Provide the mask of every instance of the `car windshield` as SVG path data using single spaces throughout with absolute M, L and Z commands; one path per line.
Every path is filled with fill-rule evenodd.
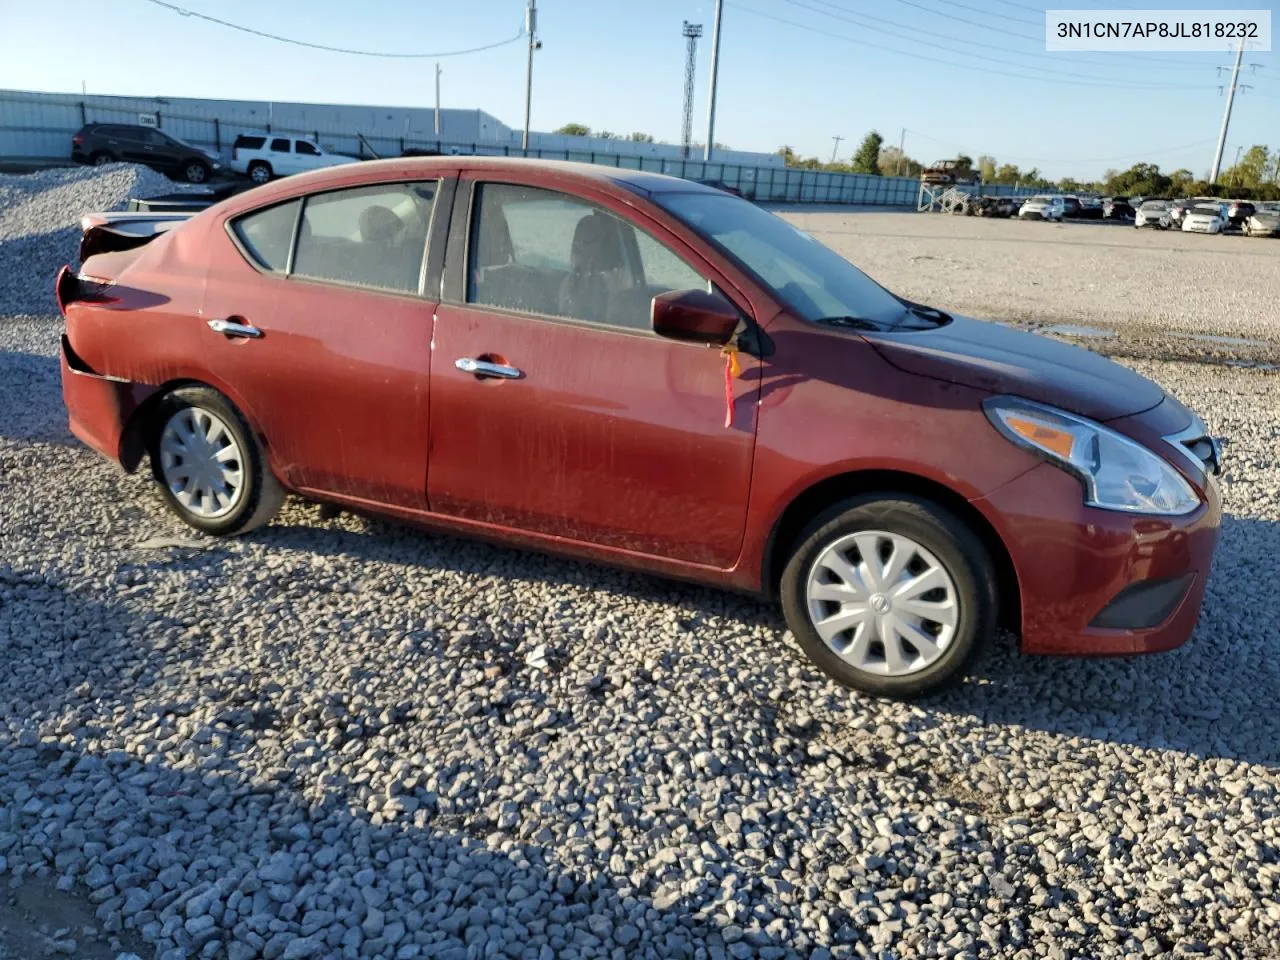
M 1141 206 L 1141 210 L 1154 211 L 1159 211 L 1167 209 L 1169 205 L 1167 201 L 1146 201 Z
M 907 324 L 917 327 L 919 314 L 907 309 L 903 302 L 844 259 L 812 237 L 778 217 L 738 197 L 720 193 L 656 193 L 655 200 L 754 275 L 800 317 L 810 321 L 836 321 L 890 330 Z
M 1218 216 L 1222 213 L 1220 207 L 1213 205 L 1198 205 L 1193 208 L 1193 212 L 1197 214 L 1211 216 Z

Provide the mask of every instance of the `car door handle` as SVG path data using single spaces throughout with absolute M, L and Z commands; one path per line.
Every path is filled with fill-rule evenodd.
M 523 376 L 523 372 L 517 368 L 484 360 L 471 358 L 460 358 L 455 361 L 456 368 L 464 372 L 473 374 L 479 377 L 492 377 L 504 379 L 519 379 Z
M 255 339 L 260 338 L 264 335 L 261 330 L 251 325 L 225 320 L 209 320 L 208 325 L 211 330 L 229 337 L 241 337 Z

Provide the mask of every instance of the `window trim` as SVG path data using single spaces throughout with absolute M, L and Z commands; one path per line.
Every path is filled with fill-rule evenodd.
M 466 201 L 455 214 L 451 228 L 450 247 L 454 247 L 453 236 L 455 230 L 461 234 L 461 289 L 452 291 L 455 296 L 442 296 L 442 301 L 456 307 L 540 321 L 675 342 L 656 333 L 651 327 L 640 328 L 582 319 L 559 314 L 549 314 L 469 301 L 468 293 L 473 234 L 479 223 L 478 206 L 483 185 L 509 186 L 541 191 L 566 197 L 602 212 L 646 235 L 699 275 L 749 323 L 754 323 L 749 312 L 743 310 L 705 270 L 697 269 L 667 243 L 632 219 L 625 217 L 589 196 L 539 184 L 483 176 L 489 171 L 478 171 L 479 175 L 466 181 L 467 195 Z M 692 346 L 703 347 L 694 342 Z
M 247 265 L 263 276 L 289 281 L 313 283 L 379 294 L 429 300 L 426 289 L 433 268 L 441 271 L 443 262 L 433 262 L 432 250 L 445 245 L 433 241 L 441 223 L 438 212 L 443 199 L 451 209 L 454 194 L 453 187 L 456 181 L 448 175 L 443 174 L 436 178 L 423 179 L 418 177 L 344 185 L 307 194 L 299 194 L 236 213 L 224 219 L 223 229 Z M 437 191 L 432 203 L 432 211 L 427 227 L 416 290 L 397 290 L 345 281 L 300 276 L 294 273 L 295 259 L 307 202 L 311 197 L 380 186 L 399 186 L 434 182 Z M 298 210 L 295 216 L 285 271 L 267 269 L 248 251 L 235 230 L 235 224 L 244 218 L 293 202 L 298 202 Z

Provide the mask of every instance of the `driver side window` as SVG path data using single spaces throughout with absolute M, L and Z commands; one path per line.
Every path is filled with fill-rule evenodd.
M 473 209 L 467 268 L 467 302 L 525 313 L 540 314 L 635 330 L 651 329 L 650 304 L 653 296 L 670 290 L 711 289 L 708 281 L 666 246 L 628 222 L 584 200 L 544 189 L 488 182 L 477 186 Z

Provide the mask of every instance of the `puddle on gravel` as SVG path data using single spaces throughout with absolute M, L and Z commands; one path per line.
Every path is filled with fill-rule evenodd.
M 1068 336 L 1090 338 L 1113 338 L 1118 335 L 1116 331 L 1109 329 L 1084 325 L 1059 324 L 1044 328 L 1045 332 Z
M 1201 342 L 1230 346 L 1269 346 L 1267 341 L 1248 338 L 1231 336 L 1171 331 L 1170 335 L 1183 339 L 1188 339 Z

